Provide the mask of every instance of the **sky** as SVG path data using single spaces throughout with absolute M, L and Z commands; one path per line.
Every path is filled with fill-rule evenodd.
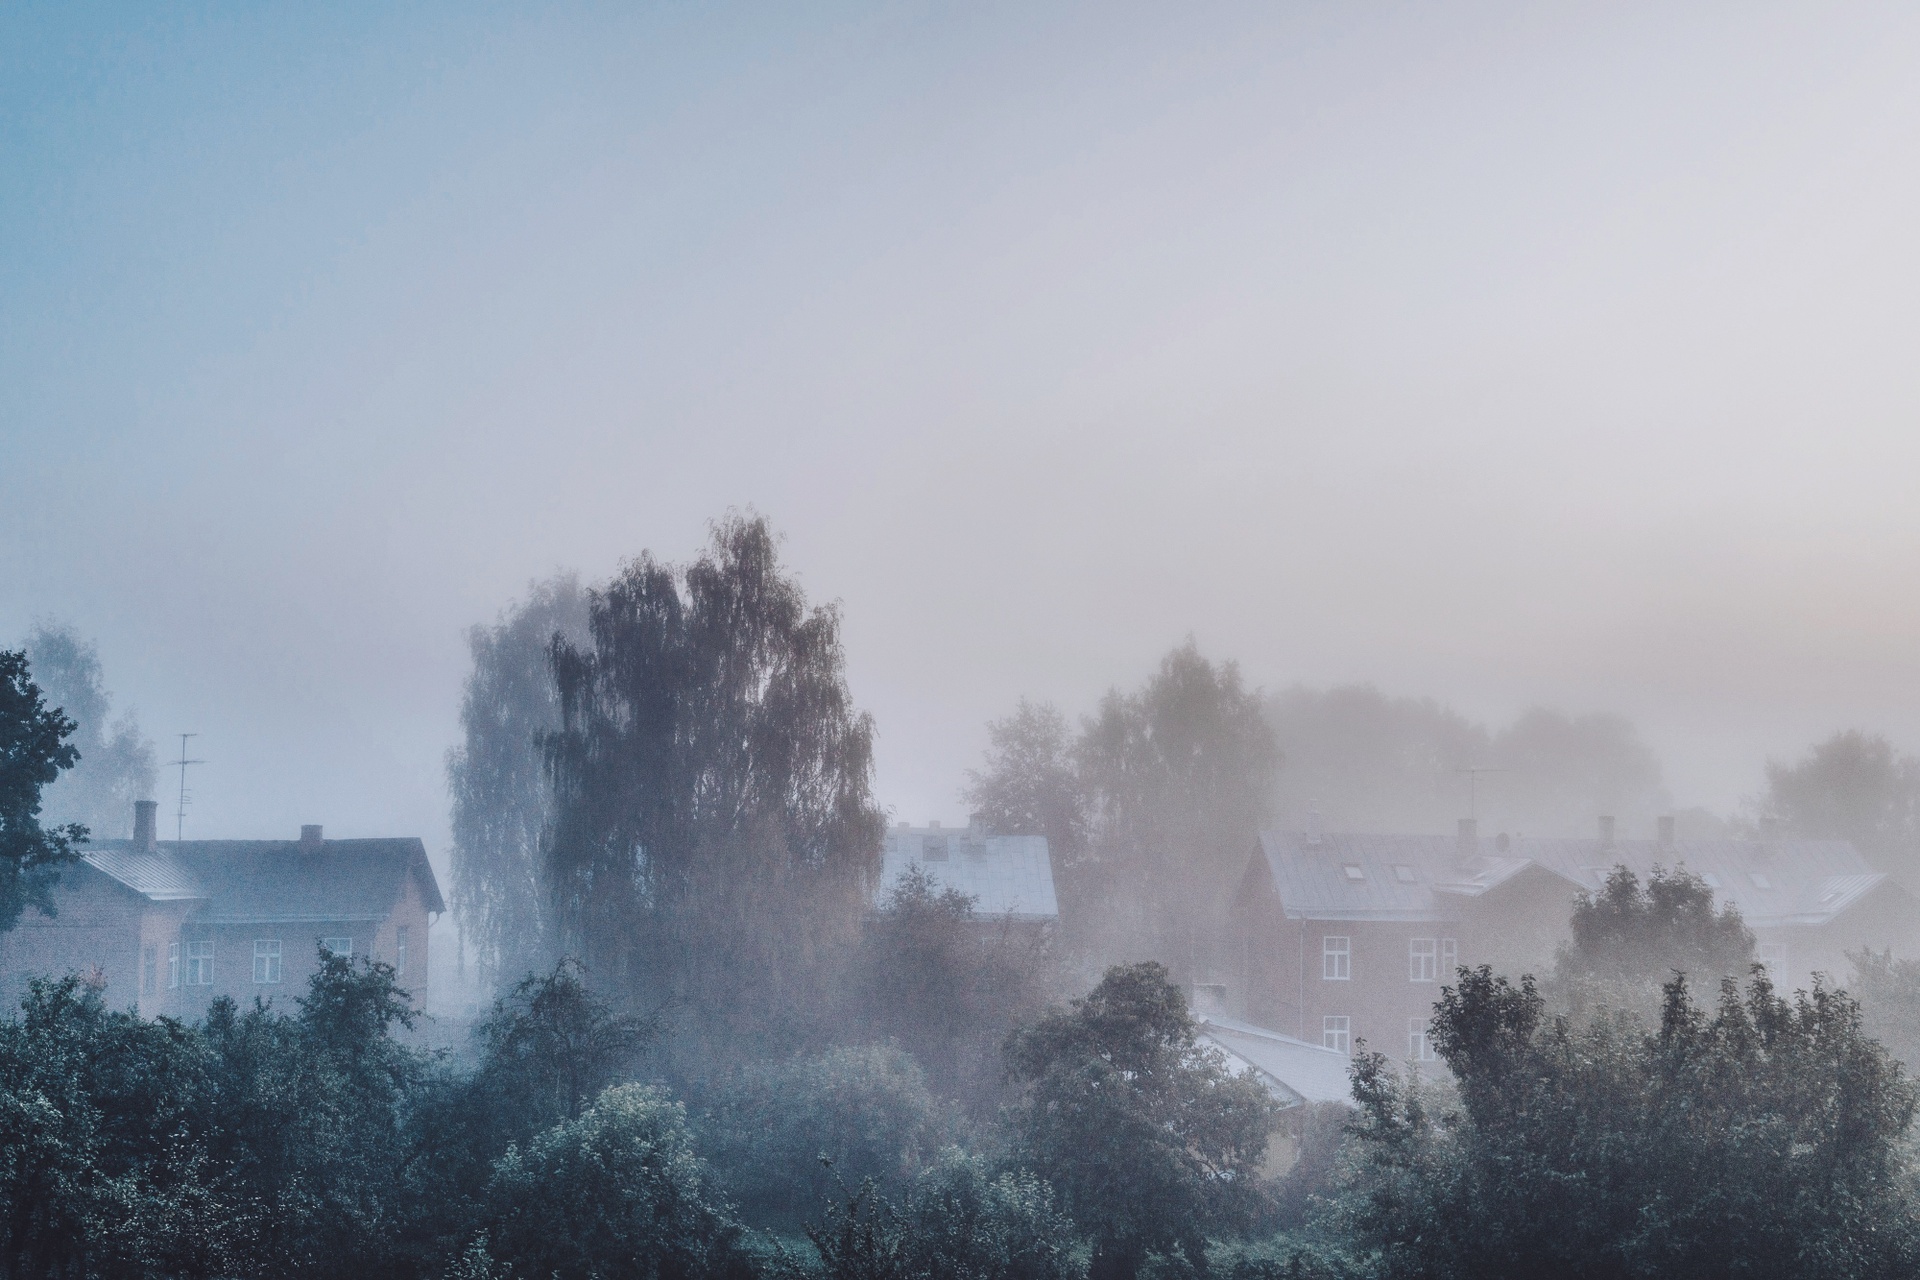
M 1920 748 L 1920 9 L 1877 4 L 491 5 L 6 5 L 0 16 L 0 641 L 56 617 L 97 641 L 111 688 L 167 753 L 195 731 L 189 837 L 420 834 L 445 869 L 445 751 L 456 742 L 466 631 L 562 567 L 600 581 L 641 550 L 684 560 L 728 509 L 764 513 L 811 599 L 840 604 L 853 695 L 877 720 L 877 793 L 898 819 L 964 821 L 958 791 L 993 718 L 1027 695 L 1082 712 L 1188 637 L 1262 687 L 1368 681 L 1499 722 L 1532 705 L 1628 715 L 1662 756 L 1676 802 L 1728 810 L 1759 789 L 1763 763 L 1853 724 Z

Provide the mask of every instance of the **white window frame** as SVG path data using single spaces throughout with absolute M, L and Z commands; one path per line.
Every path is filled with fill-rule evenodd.
M 1343 1053 L 1351 1054 L 1351 1017 L 1347 1015 L 1325 1015 L 1323 1019 L 1323 1047 L 1336 1050 Z
M 409 943 L 409 926 L 399 925 L 396 929 L 396 959 L 395 970 L 396 976 L 404 976 L 406 972 Z
M 1438 980 L 1439 964 L 1438 940 L 1432 938 L 1409 938 L 1409 981 L 1416 983 L 1431 983 Z
M 255 984 L 279 984 L 282 980 L 282 939 L 269 939 L 255 939 L 253 945 L 253 980 Z
M 1442 938 L 1440 942 L 1440 972 L 1442 982 L 1451 978 L 1456 974 L 1459 965 L 1457 940 L 1453 938 Z
M 1351 979 L 1351 937 L 1344 935 L 1324 935 L 1323 940 L 1323 981 L 1345 981 Z
M 181 984 L 181 945 L 177 940 L 168 943 L 167 952 L 168 973 L 167 984 L 168 989 L 177 989 Z
M 354 938 L 350 935 L 324 937 L 320 939 L 320 945 L 331 954 L 338 955 L 351 959 L 353 954 L 353 946 Z
M 1432 1044 L 1429 1026 L 1429 1019 L 1425 1017 L 1414 1017 L 1409 1019 L 1409 1060 L 1416 1062 L 1430 1062 L 1438 1059 Z
M 215 954 L 214 940 L 210 938 L 188 940 L 185 947 L 186 968 L 185 979 L 186 986 L 209 986 L 213 984 L 213 966 Z

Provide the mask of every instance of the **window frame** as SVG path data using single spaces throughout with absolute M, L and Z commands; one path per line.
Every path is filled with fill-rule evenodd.
M 1444 981 L 1455 975 L 1459 966 L 1457 938 L 1441 938 L 1440 943 L 1440 980 Z
M 1323 981 L 1351 981 L 1352 940 L 1351 935 L 1323 935 Z
M 182 956 L 181 943 L 177 940 L 168 943 L 167 950 L 168 975 L 167 986 L 168 990 L 176 990 L 181 986 L 182 972 Z
M 210 986 L 214 984 L 213 969 L 215 954 L 215 941 L 211 937 L 187 940 L 184 950 L 185 965 L 184 986 Z
M 396 930 L 396 955 L 395 972 L 396 976 L 404 976 L 406 972 L 409 946 L 409 925 L 397 925 Z
M 1429 1018 L 1423 1016 L 1409 1018 L 1409 1062 L 1430 1062 L 1438 1060 L 1432 1044 Z
M 320 947 L 332 955 L 341 956 L 350 960 L 354 953 L 353 946 L 355 938 L 351 935 L 322 936 L 319 940 Z M 344 947 L 335 946 L 334 943 L 345 943 Z
M 1412 937 L 1408 939 L 1409 981 L 1415 983 L 1433 983 L 1439 980 L 1439 939 L 1430 937 Z
M 1323 1015 L 1323 1032 L 1322 1047 L 1334 1050 L 1351 1055 L 1352 1033 L 1350 1015 Z
M 283 982 L 283 953 L 282 940 L 278 938 L 265 939 L 254 939 L 253 944 L 253 982 L 257 985 L 273 985 Z

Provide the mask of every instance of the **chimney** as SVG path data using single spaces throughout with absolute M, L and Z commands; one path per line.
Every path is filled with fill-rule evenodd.
M 1308 809 L 1306 816 L 1305 843 L 1308 847 L 1319 847 L 1322 842 L 1322 822 L 1321 813 L 1316 809 Z
M 1615 818 L 1610 815 L 1603 815 L 1598 818 L 1599 839 L 1603 847 L 1612 848 L 1615 842 Z
M 1658 818 L 1658 836 L 1659 844 L 1662 849 L 1669 850 L 1673 849 L 1676 843 L 1675 818 L 1670 815 L 1663 815 Z
M 134 819 L 133 844 L 136 850 L 150 852 L 155 850 L 157 843 L 157 802 L 152 800 L 136 800 L 134 804 Z
M 319 824 L 303 824 L 301 828 L 300 839 L 299 843 L 303 850 L 313 851 L 319 849 L 323 842 L 322 832 L 324 828 Z
M 1478 854 L 1477 819 L 1469 817 L 1458 819 L 1457 852 L 1461 858 L 1470 858 Z

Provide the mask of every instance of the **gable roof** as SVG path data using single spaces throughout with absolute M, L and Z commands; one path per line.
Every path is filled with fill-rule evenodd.
M 1016 920 L 1043 921 L 1058 919 L 1058 910 L 1047 840 L 1040 836 L 988 836 L 969 828 L 896 828 L 884 838 L 882 873 L 873 899 L 877 906 L 912 866 L 919 866 L 939 885 L 975 897 L 975 912 L 984 918 L 1009 916 Z
M 1349 1057 L 1344 1053 L 1253 1025 L 1217 1015 L 1199 1017 L 1200 1028 L 1197 1039 L 1223 1051 L 1232 1067 L 1243 1072 L 1250 1069 L 1285 1108 L 1309 1102 L 1350 1102 Z
M 1825 924 L 1889 879 L 1873 869 L 1848 841 L 1803 839 L 1676 841 L 1519 837 L 1498 844 L 1482 837 L 1467 855 L 1453 836 L 1328 833 L 1311 838 L 1303 832 L 1262 832 L 1258 846 L 1286 915 L 1293 918 L 1364 920 L 1443 920 L 1456 918 L 1466 903 L 1525 874 L 1550 874 L 1566 884 L 1569 897 L 1577 890 L 1598 891 L 1616 865 L 1625 865 L 1643 880 L 1657 867 L 1683 867 L 1706 878 L 1721 905 L 1733 904 L 1752 927 Z
M 368 921 L 385 918 L 402 895 L 408 878 L 413 877 L 430 912 L 444 912 L 446 907 L 422 843 L 418 838 L 322 840 L 316 848 L 296 841 L 215 841 L 161 842 L 145 850 L 128 841 L 107 841 L 87 846 L 82 856 L 85 863 L 152 902 L 191 901 L 204 904 L 195 917 L 209 923 Z

